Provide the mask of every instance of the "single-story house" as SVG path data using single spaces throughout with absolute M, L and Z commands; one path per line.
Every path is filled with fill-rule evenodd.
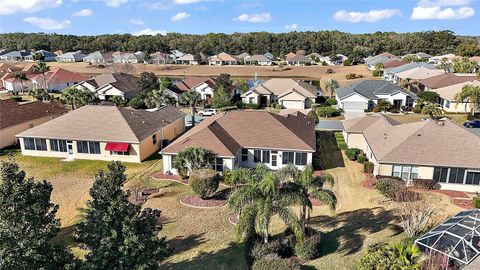
M 114 106 L 87 105 L 63 115 L 45 123 L 18 134 L 21 147 L 22 154 L 29 156 L 54 157 L 70 159 L 117 160 L 125 162 L 140 162 L 156 152 L 169 142 L 184 132 L 184 113 L 173 107 L 167 106 L 153 110 L 135 110 Z
M 57 56 L 56 59 L 57 62 L 82 62 L 84 57 L 86 57 L 86 54 L 81 53 L 81 51 L 76 51 L 74 52 L 68 52 Z
M 374 70 L 377 63 L 378 64 L 379 63 L 384 64 L 391 61 L 398 59 L 400 58 L 388 52 L 385 52 L 378 55 L 372 56 L 365 58 L 365 63 L 370 70 Z
M 438 65 L 442 63 L 445 59 L 448 63 L 452 63 L 454 59 L 456 59 L 458 58 L 455 54 L 449 53 L 447 54 L 446 54 L 438 56 L 433 56 L 428 59 L 428 62 L 434 64 L 434 65 Z
M 424 79 L 418 80 L 418 85 L 420 90 L 431 90 L 439 88 L 447 87 L 448 86 L 470 81 L 477 79 L 479 78 L 474 75 L 459 75 L 452 73 L 446 73 L 435 76 Z
M 271 66 L 272 64 L 272 60 L 263 55 L 251 55 L 253 56 L 249 56 L 245 57 L 244 61 L 245 65 L 254 65 L 267 66 Z
M 114 96 L 118 96 L 125 100 L 129 100 L 136 96 L 136 83 L 138 78 L 132 75 L 121 73 L 114 73 L 112 74 L 103 74 L 81 82 L 76 85 L 77 88 L 82 89 L 87 89 L 91 91 L 101 100 L 108 100 Z
M 399 81 L 395 81 L 395 74 L 398 73 L 418 67 L 424 67 L 430 69 L 437 69 L 434 65 L 422 62 L 413 62 L 402 65 L 396 67 L 384 68 L 383 73 L 383 79 L 389 81 L 391 81 L 395 83 L 399 83 Z
M 397 59 L 390 61 L 383 64 L 383 70 L 390 68 L 398 67 L 403 65 L 407 64 L 407 63 L 401 60 L 395 60 Z
M 41 55 L 41 61 L 45 62 L 49 62 L 56 61 L 56 59 L 57 55 L 49 51 L 43 50 L 38 50 L 31 54 L 24 57 L 24 60 L 27 61 L 35 61 L 34 59 L 34 55 L 38 54 Z
M 278 170 L 289 164 L 293 164 L 301 169 L 306 165 L 312 163 L 312 155 L 316 150 L 314 122 L 301 113 L 295 115 L 281 116 L 267 112 L 257 111 L 232 111 L 218 114 L 204 120 L 161 151 L 163 158 L 163 169 L 164 173 L 178 174 L 173 165 L 176 155 L 189 146 L 201 147 L 212 152 L 215 156 L 215 160 L 210 164 L 215 170 L 220 172 L 245 167 L 253 168 L 258 164 L 263 164 L 273 170 Z
M 176 59 L 181 57 L 186 54 L 178 50 L 172 50 L 171 49 L 170 54 L 172 57 L 172 58 Z
M 199 64 L 198 61 L 197 62 L 192 54 L 186 54 L 176 59 L 175 62 L 176 64 L 189 65 L 197 65 Z
M 294 54 L 296 55 L 287 55 L 286 60 L 287 64 L 291 66 L 303 66 L 307 64 L 305 63 L 311 63 L 312 61 L 312 60 L 304 55 L 298 54 Z
M 235 57 L 240 60 L 245 60 L 245 58 L 250 56 L 250 54 L 246 52 L 244 52 L 240 54 Z
M 150 63 L 156 64 L 159 65 L 168 64 L 172 64 L 174 61 L 174 59 L 170 54 L 166 53 L 159 52 L 155 52 L 155 53 L 150 54 Z
M 443 74 L 446 72 L 442 69 L 430 69 L 426 67 L 420 66 L 415 68 L 414 68 L 401 72 L 395 73 L 394 76 L 394 81 L 398 84 L 400 84 L 402 80 L 416 80 L 416 81 L 424 79 Z
M 402 59 L 406 57 L 411 57 L 411 56 L 415 57 L 420 60 L 427 60 L 433 56 L 431 55 L 423 52 L 419 52 L 417 53 L 407 54 L 402 57 Z
M 274 55 L 269 52 L 267 52 L 263 54 L 264 56 L 273 61 L 274 59 L 275 61 L 275 59 Z
M 95 64 L 105 64 L 113 62 L 112 53 L 110 52 L 106 52 L 96 51 L 89 54 L 83 58 L 83 62 Z
M 8 99 L 6 100 L 0 100 L 0 149 L 17 144 L 19 140 L 14 136 L 17 134 L 41 124 L 61 115 L 66 112 L 65 106 L 59 102 L 50 102 L 46 103 L 38 101 L 20 104 L 12 100 Z
M 68 70 L 61 68 L 52 68 L 51 70 L 45 73 L 46 83 L 50 91 L 59 91 L 67 87 L 72 86 L 80 82 L 88 79 L 88 77 L 78 73 L 72 72 Z M 31 83 L 33 87 L 44 88 L 45 84 L 44 78 L 42 74 L 36 74 L 30 78 Z
M 210 64 L 208 65 L 233 65 L 237 64 L 237 59 L 230 55 L 230 54 L 223 52 L 221 53 L 220 53 L 211 57 L 210 58 L 208 63 Z
M 243 103 L 252 104 L 257 104 L 261 106 L 268 106 L 273 103 L 279 103 L 283 108 L 290 109 L 301 109 L 310 108 L 312 103 L 314 103 L 316 98 L 322 95 L 318 88 L 310 84 L 303 82 L 285 78 L 272 78 L 258 85 L 252 89 L 242 94 L 241 96 Z
M 117 52 L 112 53 L 113 62 L 116 63 L 140 63 L 144 62 L 145 56 L 144 52 L 138 51 L 134 53 L 126 52 L 121 52 L 117 51 Z
M 308 57 L 316 62 L 318 61 L 318 64 L 323 64 L 324 61 L 327 65 L 332 65 L 330 66 L 337 65 L 342 65 L 344 61 L 348 59 L 348 57 L 342 54 L 336 54 L 336 59 L 332 60 L 333 59 L 329 56 L 323 56 L 317 53 L 311 53 L 313 54 L 309 54 Z
M 11 72 L 13 73 L 5 74 L 2 79 L 3 83 L 3 86 L 7 91 L 12 92 L 16 92 L 25 91 L 34 86 L 32 84 L 32 79 L 38 76 L 38 74 L 32 73 L 26 74 L 25 72 L 26 78 L 27 80 L 23 81 L 23 80 L 16 79 L 14 76 L 15 72 Z
M 480 147 L 472 147 L 480 145 L 480 136 L 476 135 L 468 130 L 447 120 L 429 120 L 418 122 L 402 124 L 382 114 L 377 114 L 343 121 L 344 131 L 344 137 L 348 147 L 360 148 L 365 154 L 368 160 L 374 163 L 374 175 L 394 176 L 399 177 L 409 182 L 415 179 L 432 179 L 439 182 L 442 189 L 476 192 L 480 191 Z
M 191 91 L 195 91 L 199 93 L 201 97 L 201 99 L 205 101 L 210 102 L 213 96 L 216 85 L 215 79 L 210 77 L 190 77 L 178 82 L 171 87 L 168 88 L 179 96 L 181 92 Z M 231 92 L 232 97 L 238 93 L 238 89 L 234 86 L 230 87 L 232 88 L 226 90 Z
M 24 50 L 19 50 L 21 51 L 11 51 L 0 55 L 0 60 L 7 61 L 20 61 L 25 60 L 25 56 L 26 57 L 32 54 L 31 53 Z
M 470 113 L 473 105 L 476 112 L 480 111 L 480 103 L 476 104 L 470 103 L 458 103 L 455 98 L 456 94 L 461 92 L 462 88 L 466 85 L 480 86 L 480 79 L 477 79 L 443 87 L 431 90 L 439 94 L 440 98 L 438 102 L 446 112 L 453 113 Z
M 363 111 L 366 109 L 371 109 L 381 100 L 385 100 L 389 102 L 399 110 L 403 107 L 413 107 L 417 96 L 392 83 L 380 80 L 366 80 L 360 82 L 338 88 L 336 91 L 337 107 L 346 111 Z

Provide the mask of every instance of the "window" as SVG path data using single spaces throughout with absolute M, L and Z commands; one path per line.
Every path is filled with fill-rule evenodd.
M 110 155 L 119 155 L 128 156 L 129 154 L 128 150 L 127 152 L 111 151 L 110 150 Z
M 274 167 L 278 166 L 277 165 L 277 151 L 272 151 L 271 161 L 271 165 Z
M 451 183 L 463 184 L 464 177 L 465 173 L 465 169 L 454 168 L 450 168 L 449 178 L 448 182 Z
M 215 170 L 219 172 L 223 172 L 224 168 L 223 170 L 223 158 L 215 158 Z
M 394 165 L 393 168 L 392 172 L 392 176 L 401 178 L 404 180 L 412 180 L 418 178 L 418 167 L 407 165 Z
M 450 101 L 449 100 L 445 100 L 445 106 L 446 108 L 450 108 Z
M 51 139 L 50 141 L 50 145 L 51 151 L 62 152 L 67 152 L 67 144 L 66 140 L 61 140 Z
M 480 171 L 467 171 L 466 181 L 466 185 L 467 184 L 479 185 L 480 183 Z
M 302 153 L 298 152 L 296 153 L 295 154 L 295 165 L 306 165 L 307 163 L 307 153 Z
M 26 150 L 32 150 L 43 151 L 47 151 L 47 148 L 46 139 L 32 138 L 24 138 L 24 146 Z
M 293 164 L 294 160 L 294 152 L 283 152 L 282 157 L 282 164 L 286 164 L 291 163 Z
M 248 162 L 248 149 L 242 148 L 241 153 L 241 158 L 242 162 Z
M 262 151 L 262 163 L 270 163 L 270 151 L 266 150 Z
M 253 97 L 249 97 L 249 103 L 251 104 L 255 103 L 255 98 Z
M 95 154 L 100 154 L 100 146 L 99 142 L 85 141 L 77 141 L 77 149 L 78 153 Z
M 156 145 L 157 143 L 157 137 L 155 133 L 154 135 L 153 133 L 152 138 L 153 145 Z
M 449 183 L 462 184 L 464 183 L 465 173 L 465 169 L 459 168 L 437 167 L 434 168 L 433 180 L 435 180 L 441 183 Z
M 254 150 L 254 161 L 255 163 L 259 163 L 261 159 L 261 150 Z
M 448 168 L 440 167 L 435 167 L 434 170 L 433 180 L 435 180 L 441 183 L 445 183 L 447 182 Z

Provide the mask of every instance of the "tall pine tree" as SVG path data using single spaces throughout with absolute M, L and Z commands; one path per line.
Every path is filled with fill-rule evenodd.
M 0 184 L 0 269 L 75 269 L 78 265 L 72 254 L 68 252 L 65 247 L 50 243 L 59 231 L 60 221 L 54 217 L 59 207 L 50 202 L 50 197 L 53 189 L 51 184 L 46 181 L 36 181 L 32 178 L 25 179 L 25 172 L 20 170 L 15 162 L 8 160 L 1 163 L 0 169 L 1 173 Z
M 76 240 L 86 246 L 89 250 L 84 263 L 86 268 L 99 270 L 108 269 L 124 270 L 131 269 L 158 269 L 160 262 L 168 255 L 170 251 L 164 238 L 158 238 L 157 233 L 162 228 L 156 224 L 161 211 L 148 209 L 142 211 L 140 206 L 130 204 L 127 198 L 127 193 L 121 189 L 126 181 L 125 168 L 120 162 L 113 162 L 108 165 L 108 172 L 99 171 L 95 178 L 95 183 L 90 190 L 91 200 L 87 202 L 84 218 L 76 228 Z

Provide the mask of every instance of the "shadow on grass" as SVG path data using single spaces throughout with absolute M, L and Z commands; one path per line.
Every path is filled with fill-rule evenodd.
M 320 216 L 311 218 L 309 224 L 323 228 L 330 228 L 332 230 L 324 234 L 322 241 L 324 244 L 321 252 L 322 256 L 334 253 L 342 252 L 348 255 L 353 254 L 361 250 L 367 235 L 379 232 L 387 229 L 392 231 L 392 236 L 400 234 L 403 230 L 399 225 L 395 224 L 396 218 L 391 210 L 386 210 L 382 207 L 370 208 L 365 208 L 353 211 L 341 213 L 335 216 Z
M 204 237 L 205 233 L 200 233 L 202 234 L 188 235 L 190 236 L 181 237 L 177 237 L 170 240 L 168 240 L 168 244 L 174 249 L 174 253 L 180 253 L 186 251 L 199 245 L 200 244 L 205 243 L 205 239 Z
M 60 229 L 53 241 L 58 244 L 62 244 L 67 247 L 70 248 L 74 247 L 78 247 L 77 243 L 74 240 L 74 233 L 76 226 L 75 224 L 72 225 L 60 228 Z
M 244 270 L 248 269 L 244 249 L 244 245 L 239 243 L 232 242 L 227 248 L 213 252 L 200 252 L 197 256 L 190 259 L 178 262 L 170 263 L 165 263 L 160 269 L 177 270 L 202 270 L 206 269 L 211 270 Z
M 317 151 L 315 154 L 319 156 L 321 161 L 320 165 L 321 169 L 325 170 L 340 167 L 345 167 L 341 151 L 337 146 L 335 137 L 334 132 L 326 131 L 317 131 Z

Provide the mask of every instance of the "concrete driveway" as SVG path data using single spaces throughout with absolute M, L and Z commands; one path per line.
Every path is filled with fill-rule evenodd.
M 361 117 L 365 116 L 365 112 L 361 111 L 347 111 L 343 114 L 345 118 L 345 120 Z
M 320 120 L 318 124 L 316 125 L 316 129 L 319 130 L 338 131 L 342 131 L 343 129 L 343 123 L 342 125 L 341 121 L 335 120 Z

